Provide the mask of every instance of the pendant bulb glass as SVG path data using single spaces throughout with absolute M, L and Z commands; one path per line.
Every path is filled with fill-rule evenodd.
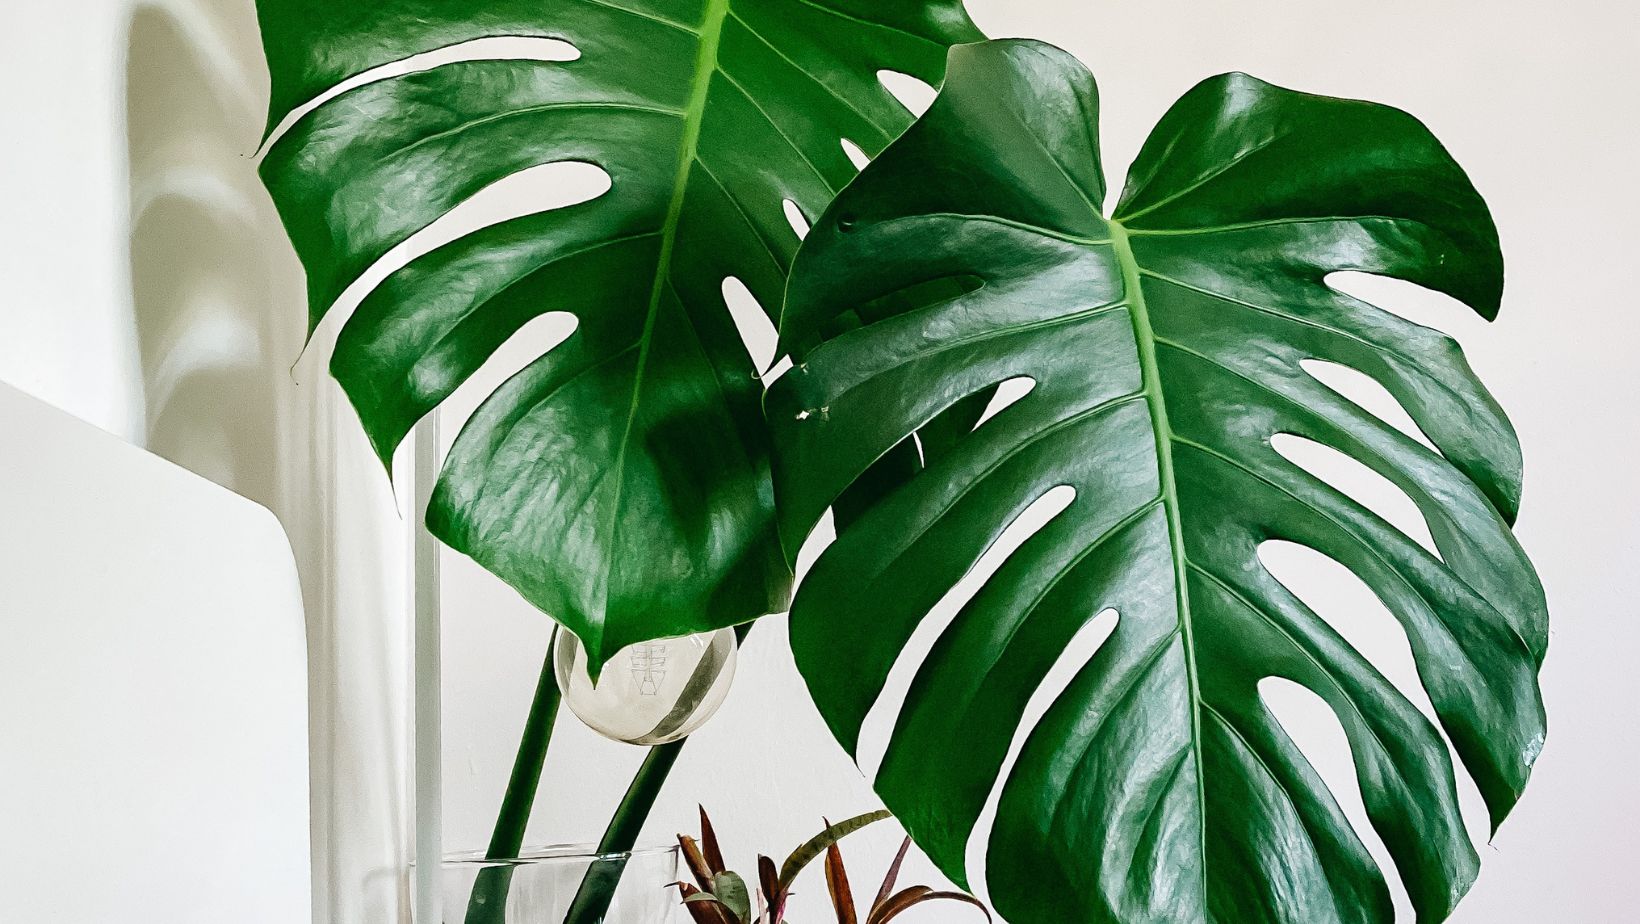
M 715 714 L 727 696 L 735 672 L 738 646 L 734 631 L 728 628 L 684 637 L 661 639 L 634 645 L 618 652 L 605 666 L 596 687 L 590 679 L 585 648 L 573 633 L 558 627 L 553 642 L 554 670 L 566 705 L 587 726 L 612 740 L 649 747 L 673 742 L 691 734 Z

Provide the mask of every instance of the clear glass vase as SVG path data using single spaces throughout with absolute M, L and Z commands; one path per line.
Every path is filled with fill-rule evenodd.
M 525 851 L 519 860 L 486 860 L 481 853 L 450 855 L 442 865 L 444 924 L 670 924 L 683 919 L 675 916 L 681 898 L 672 884 L 679 880 L 679 852 L 677 847 L 639 848 L 628 853 L 599 854 L 587 846 L 566 846 Z M 584 887 L 589 884 L 617 883 L 607 909 L 590 899 L 596 890 Z

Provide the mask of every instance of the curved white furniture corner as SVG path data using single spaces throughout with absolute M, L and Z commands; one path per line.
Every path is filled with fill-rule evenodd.
M 306 658 L 302 606 L 294 563 L 282 528 L 265 509 L 0 384 L 0 920 L 87 924 L 288 924 L 310 920 Z

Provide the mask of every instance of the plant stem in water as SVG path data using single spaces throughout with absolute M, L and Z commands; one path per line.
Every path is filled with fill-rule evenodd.
M 666 780 L 688 739 L 651 748 L 608 825 L 598 848 L 599 855 L 624 854 L 632 850 Z M 620 856 L 596 861 L 584 877 L 563 924 L 602 924 L 626 865 L 626 857 Z M 753 623 L 736 626 L 737 644 L 744 641 Z
M 552 646 L 550 642 L 517 755 L 486 856 L 492 860 L 505 861 L 517 859 L 522 847 L 560 705 L 561 694 L 553 672 Z M 470 895 L 465 924 L 504 924 L 506 902 L 513 870 L 511 864 L 485 867 L 479 874 Z

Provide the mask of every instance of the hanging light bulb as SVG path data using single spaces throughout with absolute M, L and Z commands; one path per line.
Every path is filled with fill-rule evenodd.
M 596 687 L 590 679 L 586 650 L 574 633 L 558 628 L 553 643 L 554 670 L 565 703 L 582 722 L 608 738 L 630 744 L 651 746 L 673 742 L 691 734 L 715 714 L 727 696 L 735 672 L 738 646 L 734 631 L 727 628 L 702 634 L 644 642 L 621 650 L 605 665 Z

